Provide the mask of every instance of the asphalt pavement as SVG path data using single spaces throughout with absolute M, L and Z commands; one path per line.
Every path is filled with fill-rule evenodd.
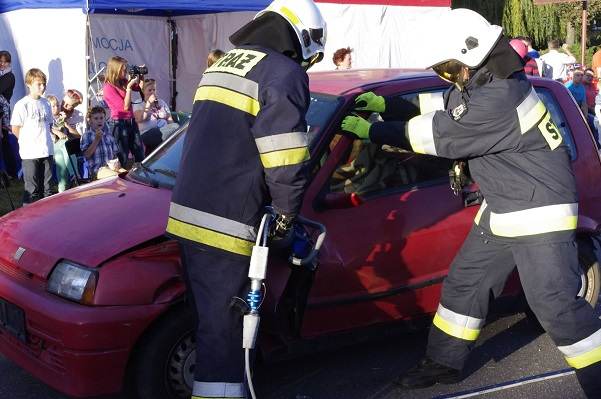
M 393 384 L 393 380 L 402 372 L 411 367 L 422 355 L 426 342 L 426 332 L 418 332 L 398 334 L 332 350 L 319 350 L 293 359 L 259 365 L 255 374 L 255 385 L 258 397 L 262 399 L 453 399 L 466 398 L 507 399 L 523 398 L 534 399 L 578 399 L 585 398 L 572 371 L 568 369 L 561 355 L 547 335 L 536 328 L 522 312 L 493 320 L 486 326 L 470 358 L 465 380 L 456 385 L 438 385 L 430 388 L 410 391 L 401 389 Z M 52 390 L 0 356 L 0 398 L 21 399 L 39 398 L 50 399 L 66 399 L 67 397 Z

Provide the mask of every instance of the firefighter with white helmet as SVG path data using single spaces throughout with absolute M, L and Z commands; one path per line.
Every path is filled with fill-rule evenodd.
M 438 383 L 454 383 L 462 378 L 461 371 L 486 319 L 490 298 L 500 295 L 506 279 L 516 265 L 528 303 L 570 366 L 574 367 L 580 384 L 588 396 L 598 398 L 601 393 L 601 322 L 588 302 L 578 295 L 580 288 L 580 270 L 575 239 L 578 214 L 578 198 L 567 146 L 549 112 L 524 74 L 522 61 L 512 48 L 501 27 L 490 24 L 476 12 L 464 8 L 447 11 L 436 31 L 445 33 L 423 48 L 430 58 L 427 64 L 442 78 L 454 84 L 444 95 L 445 109 L 412 117 L 408 122 L 376 122 L 372 124 L 358 116 L 348 116 L 343 120 L 342 128 L 364 139 L 400 147 L 414 152 L 456 159 L 468 159 L 470 174 L 478 184 L 484 199 L 470 232 L 452 264 L 443 285 L 441 300 L 431 328 L 426 355 L 416 366 L 399 378 L 398 383 L 407 388 L 425 387 Z M 388 113 L 394 114 L 401 105 L 397 98 L 385 98 L 369 92 L 356 97 L 356 109 L 380 112 L 385 121 Z
M 286 236 L 300 207 L 307 179 L 307 170 L 310 160 L 305 116 L 310 102 L 307 69 L 322 59 L 326 37 L 326 24 L 313 0 L 275 0 L 229 38 L 236 48 L 228 52 L 204 72 L 195 96 L 192 114 L 183 149 L 181 163 L 173 193 L 166 233 L 179 241 L 189 297 L 198 314 L 196 361 L 194 375 L 193 398 L 244 398 L 247 394 L 244 382 L 244 353 L 242 347 L 242 313 L 231 303 L 234 299 L 244 298 L 248 290 L 249 262 L 259 223 L 267 205 L 271 205 L 277 214 L 274 239 Z

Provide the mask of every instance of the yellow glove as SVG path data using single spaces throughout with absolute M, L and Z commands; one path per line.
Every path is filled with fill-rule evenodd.
M 355 100 L 355 110 L 368 111 L 376 112 L 380 113 L 385 111 L 385 101 L 384 97 L 376 95 L 372 92 L 367 92 L 358 96 Z
M 354 134 L 359 138 L 364 139 L 369 139 L 369 132 L 371 125 L 368 121 L 358 116 L 348 116 L 343 119 L 341 126 L 342 130 L 350 132 Z

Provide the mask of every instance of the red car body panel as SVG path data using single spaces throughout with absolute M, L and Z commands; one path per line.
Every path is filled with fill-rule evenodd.
M 182 298 L 184 291 L 177 244 L 162 237 L 168 214 L 170 191 L 164 188 L 157 189 L 120 177 L 100 181 L 62 193 L 11 213 L 0 220 L 0 297 L 25 311 L 28 338 L 26 344 L 0 327 L 0 352 L 55 389 L 73 396 L 81 397 L 118 392 L 122 388 L 127 365 L 136 344 L 152 324 Z M 303 215 L 326 225 L 329 232 L 320 254 L 320 267 L 309 297 L 301 333 L 305 338 L 433 313 L 438 305 L 441 284 L 450 263 L 472 225 L 478 206 L 464 207 L 462 198 L 453 195 L 447 184 L 418 188 L 370 199 L 359 206 L 320 208 L 315 203 L 353 141 L 342 136 L 308 186 L 302 210 Z M 344 104 L 329 120 L 315 152 L 323 150 L 338 129 L 341 119 L 351 108 L 355 95 L 369 89 L 383 95 L 447 86 L 431 73 L 383 69 L 359 71 L 314 73 L 310 76 L 312 92 L 341 96 Z M 575 140 L 577 158 L 573 163 L 580 192 L 580 230 L 597 231 L 601 217 L 601 165 L 591 134 L 574 101 L 560 83 L 534 78 L 534 83 L 551 91 L 559 103 Z M 98 270 L 99 282 L 92 304 L 84 307 L 46 292 L 47 277 L 62 258 Z M 288 281 L 289 268 L 271 260 L 263 326 L 265 331 L 276 332 L 273 310 Z M 19 247 L 26 248 L 21 257 L 15 256 Z

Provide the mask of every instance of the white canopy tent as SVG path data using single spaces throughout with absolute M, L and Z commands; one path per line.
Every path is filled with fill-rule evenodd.
M 12 2 L 10 6 L 0 6 L 0 48 L 10 51 L 13 56 L 12 67 L 18 82 L 23 82 L 24 71 L 35 66 L 47 73 L 49 79 L 47 93 L 61 96 L 65 89 L 74 88 L 86 93 L 91 98 L 99 87 L 93 79 L 90 90 L 86 91 L 90 78 L 102 73 L 102 68 L 110 56 L 117 55 L 124 57 L 132 64 L 149 66 L 149 76 L 157 79 L 159 96 L 176 105 L 177 110 L 190 111 L 194 92 L 206 64 L 206 55 L 211 49 L 220 48 L 227 51 L 232 48 L 228 36 L 253 17 L 257 10 L 268 4 L 268 0 L 225 1 L 160 1 L 151 5 L 138 1 L 113 2 L 106 0 L 90 1 L 83 5 L 81 0 L 70 0 L 58 2 L 25 0 Z M 353 49 L 353 67 L 360 68 L 420 67 L 420 38 L 433 33 L 439 13 L 450 6 L 450 0 L 350 0 L 345 3 L 337 0 L 324 0 L 318 4 L 328 24 L 328 34 L 325 60 L 313 67 L 314 71 L 333 69 L 332 56 L 336 49 L 349 46 Z M 13 98 L 13 103 L 25 94 L 24 86 L 18 83 Z

